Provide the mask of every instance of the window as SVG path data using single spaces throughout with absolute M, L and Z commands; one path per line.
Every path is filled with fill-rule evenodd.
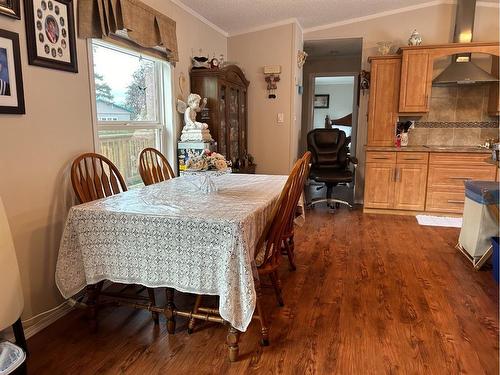
M 165 110 L 170 92 L 165 91 L 170 87 L 169 83 L 171 71 L 168 63 L 98 40 L 92 40 L 92 51 L 95 92 L 96 126 L 99 152 L 109 158 L 117 167 L 124 177 L 129 187 L 138 186 L 142 183 L 137 167 L 139 153 L 146 147 L 154 147 L 162 151 L 162 142 L 165 131 Z

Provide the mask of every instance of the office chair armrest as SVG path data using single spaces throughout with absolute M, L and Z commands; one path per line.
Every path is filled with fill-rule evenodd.
M 348 158 L 349 163 L 352 163 L 354 166 L 355 168 L 358 164 L 358 159 L 356 157 L 350 156 Z

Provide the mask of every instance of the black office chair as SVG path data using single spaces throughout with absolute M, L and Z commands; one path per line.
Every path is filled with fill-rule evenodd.
M 312 163 L 310 171 L 309 178 L 317 182 L 325 184 L 327 189 L 326 198 L 314 198 L 307 206 L 313 206 L 318 203 L 325 202 L 331 209 L 342 204 L 352 207 L 351 203 L 343 200 L 332 198 L 333 188 L 340 184 L 348 184 L 353 182 L 354 178 L 353 171 L 349 169 L 350 163 L 357 167 L 357 158 L 349 156 L 349 149 L 350 137 L 346 137 L 345 131 L 335 129 L 315 129 L 309 132 L 307 136 L 307 143 L 308 149 L 312 154 Z

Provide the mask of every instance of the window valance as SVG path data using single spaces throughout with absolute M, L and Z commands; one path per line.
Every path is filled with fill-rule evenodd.
M 79 36 L 83 38 L 90 38 L 113 39 L 140 47 L 151 54 L 156 55 L 173 62 L 178 61 L 178 56 L 176 32 L 176 25 L 175 21 L 138 0 L 78 0 L 78 16 Z

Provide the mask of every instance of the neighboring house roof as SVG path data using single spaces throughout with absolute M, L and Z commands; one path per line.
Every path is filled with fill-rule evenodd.
M 97 99 L 96 102 L 97 108 L 97 112 L 100 113 L 107 113 L 126 114 L 132 114 L 132 111 L 124 107 L 117 104 L 106 101 L 101 99 Z

